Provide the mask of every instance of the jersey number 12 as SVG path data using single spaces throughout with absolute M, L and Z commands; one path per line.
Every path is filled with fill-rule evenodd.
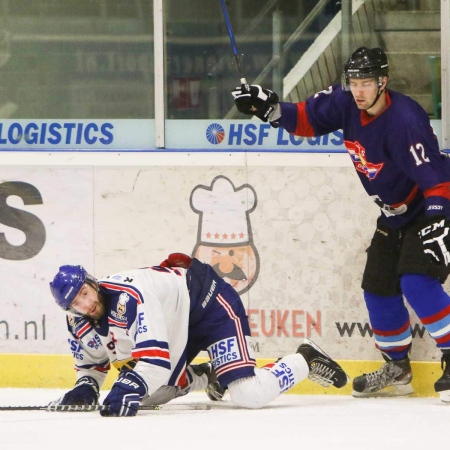
M 430 161 L 425 155 L 425 150 L 424 146 L 420 143 L 416 144 L 415 149 L 412 145 L 410 148 L 410 151 L 414 158 L 416 165 L 417 166 L 421 165 L 424 162 L 430 162 Z M 420 157 L 419 154 L 418 154 L 420 151 Z

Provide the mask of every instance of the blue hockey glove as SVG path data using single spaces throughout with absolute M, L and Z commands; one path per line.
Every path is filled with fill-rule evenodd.
M 135 416 L 138 412 L 140 401 L 147 392 L 147 387 L 145 382 L 135 371 L 124 371 L 126 372 L 121 372 L 117 380 L 112 387 L 111 391 L 104 400 L 103 405 L 109 405 L 109 409 L 100 411 L 101 416 Z
M 249 115 L 255 115 L 264 122 L 271 120 L 272 125 L 272 116 L 279 102 L 279 98 L 277 94 L 270 90 L 257 85 L 250 85 L 249 93 L 244 87 L 236 87 L 232 93 L 237 108 L 241 113 Z
M 444 216 L 438 215 L 426 217 L 422 222 L 419 233 L 419 235 L 422 241 L 424 251 L 431 259 L 434 263 L 447 267 L 450 263 L 450 220 Z
M 94 378 L 87 376 L 83 376 L 76 383 L 74 388 L 59 399 L 50 403 L 49 406 L 68 405 L 97 405 L 99 397 L 99 387 L 97 382 Z

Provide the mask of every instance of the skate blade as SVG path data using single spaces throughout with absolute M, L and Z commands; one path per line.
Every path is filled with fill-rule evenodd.
M 314 348 L 316 350 L 321 353 L 327 357 L 331 360 L 334 360 L 324 351 L 314 342 L 307 338 L 305 338 L 303 342 L 303 344 L 307 344 Z
M 373 392 L 361 392 L 353 391 L 352 396 L 356 398 L 366 398 L 389 397 L 393 397 L 404 396 L 409 395 L 413 393 L 413 388 L 410 383 L 405 385 L 400 385 L 390 386 L 383 389 L 379 391 Z M 449 401 L 450 403 L 450 391 L 446 391 L 449 392 Z
M 445 390 L 447 391 L 442 391 L 438 392 L 440 399 L 443 403 L 450 404 L 450 390 Z

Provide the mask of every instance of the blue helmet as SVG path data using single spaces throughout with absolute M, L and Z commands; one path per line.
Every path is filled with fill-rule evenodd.
M 55 276 L 53 282 L 50 282 L 50 290 L 57 303 L 64 311 L 71 311 L 71 304 L 85 282 L 96 285 L 97 283 L 96 279 L 87 273 L 87 272 L 82 266 L 64 265 L 59 268 L 59 272 Z

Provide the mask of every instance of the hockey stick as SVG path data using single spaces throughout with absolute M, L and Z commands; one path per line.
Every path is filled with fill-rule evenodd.
M 55 412 L 85 412 L 109 410 L 109 405 L 57 405 L 53 406 L 47 405 L 49 406 L 0 406 L 0 411 L 30 411 L 37 410 Z M 166 404 L 168 405 L 159 405 L 139 406 L 139 411 L 171 411 L 194 410 L 210 410 L 212 406 L 208 405 L 173 404 L 172 405 Z
M 240 64 L 240 60 L 234 37 L 226 5 L 224 0 L 220 0 L 227 28 L 233 51 L 236 61 L 240 76 L 240 80 L 241 84 L 246 91 L 246 92 L 250 92 L 250 88 L 247 82 L 245 77 L 243 75 Z

